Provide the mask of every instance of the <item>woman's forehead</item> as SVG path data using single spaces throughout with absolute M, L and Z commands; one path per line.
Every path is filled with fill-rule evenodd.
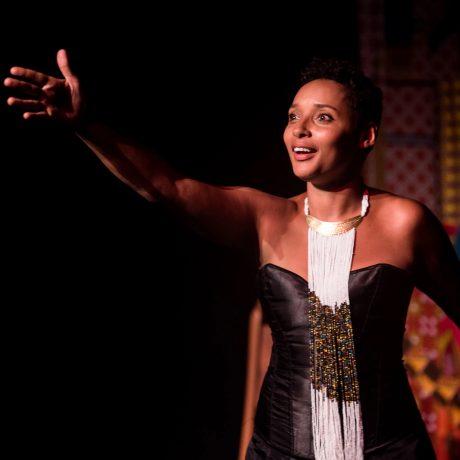
M 343 85 L 333 80 L 317 79 L 304 84 L 297 92 L 292 102 L 291 106 L 295 106 L 307 104 L 312 105 L 326 105 L 334 107 L 339 111 L 341 109 L 348 108 L 347 100 L 349 95 L 347 88 Z

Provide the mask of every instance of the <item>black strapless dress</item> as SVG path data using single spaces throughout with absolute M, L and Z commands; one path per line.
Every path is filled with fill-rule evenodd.
M 364 435 L 365 460 L 378 459 L 432 460 L 436 458 L 431 442 L 408 381 L 402 357 L 403 353 L 402 346 L 408 307 L 414 286 L 412 275 L 407 271 L 387 263 L 380 263 L 351 271 L 349 281 L 349 293 L 356 354 Z M 282 267 L 269 263 L 259 269 L 257 277 L 257 292 L 261 302 L 263 314 L 272 331 L 273 345 L 270 363 L 261 388 L 254 424 L 254 432 L 247 450 L 246 460 L 269 460 L 314 459 L 312 436 L 308 346 L 309 336 L 309 326 L 305 312 L 308 300 L 306 294 L 308 283 L 303 277 Z

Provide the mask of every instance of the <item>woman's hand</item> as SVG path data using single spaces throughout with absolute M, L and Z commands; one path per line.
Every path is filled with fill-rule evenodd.
M 84 100 L 80 87 L 80 82 L 77 76 L 71 71 L 66 50 L 62 49 L 57 52 L 57 64 L 64 78 L 56 78 L 30 69 L 19 67 L 11 67 L 10 72 L 15 78 L 9 77 L 4 80 L 4 85 L 17 93 L 22 97 L 9 97 L 7 101 L 8 105 L 18 108 L 22 113 L 24 119 L 47 118 L 58 120 L 75 127 L 81 121 L 84 105 Z

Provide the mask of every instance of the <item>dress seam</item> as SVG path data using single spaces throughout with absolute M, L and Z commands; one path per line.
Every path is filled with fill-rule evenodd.
M 293 402 L 292 387 L 292 374 L 293 374 L 291 366 L 293 361 L 291 356 L 292 352 L 291 347 L 287 340 L 286 341 L 285 333 L 280 324 L 276 315 L 272 315 L 272 319 L 276 324 L 278 330 L 283 338 L 283 342 L 288 345 L 286 348 L 288 352 L 290 366 L 289 367 L 289 402 L 288 406 L 289 410 L 289 432 L 290 456 L 294 451 L 294 444 L 293 423 L 292 406 Z M 270 406 L 269 429 L 271 430 L 272 404 L 272 397 L 274 392 L 274 388 L 272 386 L 272 390 L 270 393 Z M 278 362 L 275 368 L 277 371 Z M 270 280 L 268 280 L 268 284 L 270 285 Z M 269 432 L 271 437 L 271 431 Z
M 370 313 L 371 310 L 374 304 L 375 298 L 380 286 L 381 282 L 382 271 L 378 271 L 377 278 L 376 288 L 375 289 L 372 297 L 369 303 L 369 306 L 367 310 L 366 316 L 363 322 L 361 329 L 362 330 L 358 332 L 358 341 L 360 342 L 362 338 L 363 333 L 366 327 Z
M 375 427 L 376 439 L 376 443 L 380 442 L 379 425 L 380 427 L 380 407 L 382 384 L 382 363 L 383 359 L 381 350 L 379 354 L 378 377 L 378 392 L 376 412 L 376 420 Z M 371 307 L 368 310 L 368 314 L 369 316 L 376 294 L 379 289 L 381 281 L 381 271 L 378 276 L 377 282 L 377 286 L 374 292 L 374 295 L 371 303 Z M 368 316 L 365 320 L 367 321 Z M 364 326 L 363 329 L 364 331 Z

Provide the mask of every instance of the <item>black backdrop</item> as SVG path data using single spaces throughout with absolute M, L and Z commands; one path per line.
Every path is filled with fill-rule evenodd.
M 50 457 L 65 458 L 71 455 L 118 454 L 126 458 L 148 457 L 206 459 L 236 459 L 238 449 L 244 389 L 248 313 L 255 300 L 256 255 L 238 253 L 205 240 L 177 222 L 161 204 L 150 204 L 113 177 L 71 132 L 48 123 L 24 121 L 2 101 L 3 217 L 3 370 L 6 435 L 16 453 L 43 453 Z M 52 20 L 43 20 L 44 10 L 27 11 L 27 19 L 6 21 L 2 33 L 2 79 L 13 64 L 56 74 L 55 53 L 60 47 L 67 47 L 75 71 L 81 76 L 101 117 L 121 131 L 142 140 L 187 174 L 205 181 L 229 185 L 250 185 L 285 197 L 300 193 L 305 187 L 292 174 L 282 140 L 282 133 L 297 71 L 314 55 L 336 55 L 357 59 L 357 35 L 353 2 L 343 2 L 332 17 L 327 5 L 310 7 L 308 14 L 288 10 L 288 19 L 269 22 L 259 15 L 249 18 L 243 13 L 199 11 L 147 12 L 126 4 L 123 10 L 97 12 L 80 8 L 77 15 L 59 14 Z

